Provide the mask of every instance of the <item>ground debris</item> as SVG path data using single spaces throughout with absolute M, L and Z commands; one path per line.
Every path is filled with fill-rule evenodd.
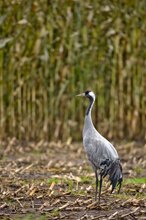
M 141 208 L 139 207 L 135 208 L 134 210 L 122 215 L 121 214 L 121 218 L 125 218 L 127 216 L 133 215 L 135 213 Z
M 110 194 L 109 189 L 109 185 L 105 182 L 103 185 L 101 200 L 100 204 L 94 200 L 95 188 L 95 181 L 94 174 L 91 169 L 85 156 L 82 145 L 78 144 L 60 143 L 48 143 L 40 140 L 38 143 L 25 143 L 25 147 L 17 141 L 13 139 L 8 146 L 1 150 L 0 154 L 4 156 L 0 161 L 0 179 L 1 183 L 0 188 L 0 219 L 24 219 L 28 215 L 28 219 L 41 219 L 42 214 L 44 220 L 61 219 L 76 219 L 80 220 L 87 219 L 97 219 L 101 220 L 112 219 L 143 219 L 146 215 L 146 171 L 146 160 L 142 143 L 137 149 L 137 143 L 132 142 L 124 147 L 119 147 L 119 154 L 121 155 L 124 172 L 124 183 L 122 189 L 121 194 Z
M 114 218 L 118 215 L 119 212 L 117 211 L 115 212 L 107 218 L 110 220 Z

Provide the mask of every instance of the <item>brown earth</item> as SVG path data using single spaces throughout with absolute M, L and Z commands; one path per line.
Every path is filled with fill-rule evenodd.
M 82 144 L 77 143 L 72 145 L 68 139 L 68 143 L 50 143 L 42 141 L 38 143 L 31 142 L 29 143 L 20 143 L 14 139 L 5 142 L 1 142 L 0 153 L 0 219 L 22 219 L 29 220 L 34 219 L 38 220 L 55 219 L 128 219 L 146 219 L 146 144 L 141 142 L 132 142 L 115 144 L 121 158 L 124 176 L 124 181 L 122 189 L 119 195 L 116 192 L 110 195 L 109 186 L 105 178 L 100 205 L 94 201 L 95 185 L 95 181 L 94 174 L 91 169 L 83 149 Z

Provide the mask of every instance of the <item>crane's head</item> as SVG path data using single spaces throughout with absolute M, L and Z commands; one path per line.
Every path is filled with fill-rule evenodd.
M 85 92 L 78 95 L 76 96 L 83 96 L 89 98 L 91 100 L 95 101 L 95 96 L 94 92 L 88 90 L 86 91 Z

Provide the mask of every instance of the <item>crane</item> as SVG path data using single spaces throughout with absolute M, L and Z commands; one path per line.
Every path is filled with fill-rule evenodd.
M 96 183 L 95 202 L 97 199 L 97 192 L 98 194 L 98 202 L 100 203 L 102 184 L 103 179 L 105 176 L 109 176 L 109 180 L 112 186 L 111 193 L 113 192 L 117 185 L 119 185 L 118 194 L 120 191 L 121 187 L 123 178 L 122 171 L 122 166 L 121 166 L 119 157 L 117 152 L 113 145 L 96 130 L 93 124 L 91 115 L 91 111 L 95 101 L 95 95 L 93 91 L 88 91 L 88 90 L 83 93 L 76 96 L 83 96 L 88 98 L 89 100 L 89 105 L 86 111 L 85 119 L 84 123 L 83 132 L 83 143 L 88 159 L 90 162 L 94 172 L 95 173 Z M 99 189 L 99 194 L 98 191 L 98 187 Z

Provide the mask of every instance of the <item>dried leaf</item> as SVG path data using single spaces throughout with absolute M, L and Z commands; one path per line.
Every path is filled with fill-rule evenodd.
M 0 39 L 0 49 L 4 48 L 7 44 L 13 40 L 13 38 L 11 37 L 8 38 Z

